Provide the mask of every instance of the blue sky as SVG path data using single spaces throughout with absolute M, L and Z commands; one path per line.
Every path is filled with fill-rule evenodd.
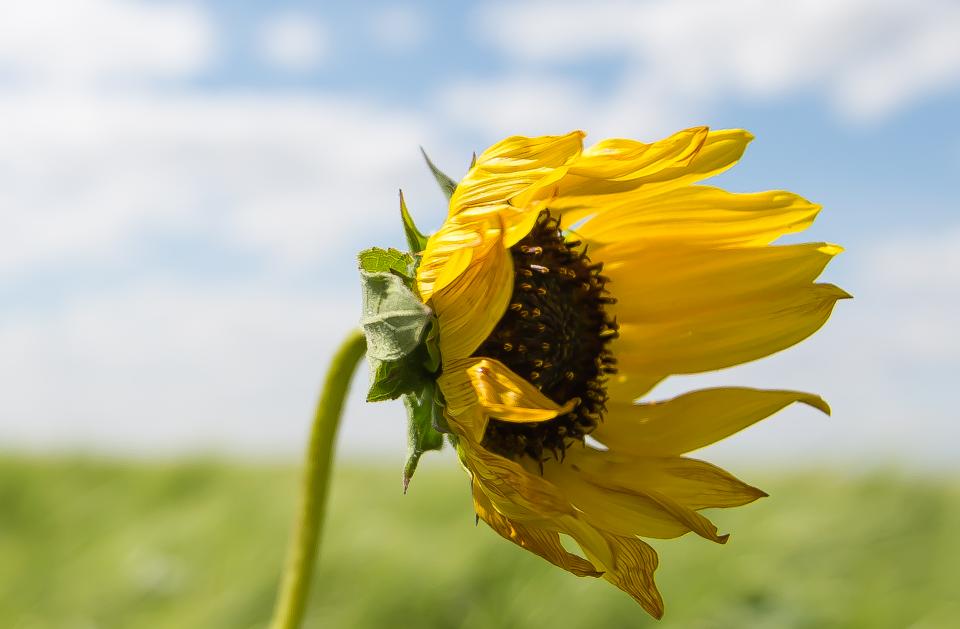
M 742 384 L 818 391 L 834 404 L 830 421 L 794 409 L 718 447 L 719 457 L 949 465 L 958 435 L 950 390 L 960 357 L 960 209 L 953 193 L 960 169 L 960 132 L 952 121 L 960 105 L 960 7 L 950 1 L 734 1 L 426 3 L 190 2 L 99 0 L 37 0 L 0 7 L 0 369 L 6 391 L 0 398 L 0 441 L 6 448 L 79 449 L 140 454 L 214 450 L 259 455 L 297 452 L 328 353 L 358 314 L 353 254 L 370 244 L 401 245 L 395 193 L 402 186 L 413 212 L 426 227 L 439 225 L 445 207 L 417 153 L 421 144 L 454 176 L 463 173 L 470 155 L 506 135 L 588 131 L 588 142 L 613 135 L 650 140 L 687 126 L 746 127 L 758 136 L 740 165 L 716 181 L 734 190 L 791 189 L 824 205 L 825 211 L 801 240 L 835 241 L 848 248 L 826 275 L 854 293 L 820 335 L 789 352 L 735 370 L 668 381 L 652 395 L 661 398 L 704 384 Z M 366 407 L 355 394 L 343 435 L 348 450 L 402 456 L 404 429 L 399 406 Z

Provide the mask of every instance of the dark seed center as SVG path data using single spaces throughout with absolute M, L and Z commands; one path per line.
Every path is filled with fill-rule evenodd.
M 592 432 L 602 419 L 607 399 L 605 388 L 606 377 L 615 372 L 615 360 L 606 345 L 617 336 L 617 324 L 605 313 L 605 306 L 615 302 L 604 287 L 608 279 L 601 274 L 602 264 L 592 264 L 580 242 L 564 240 L 558 220 L 544 210 L 529 234 L 510 249 L 515 269 L 513 292 L 509 307 L 491 334 L 477 350 L 476 355 L 497 359 L 541 390 L 547 397 L 560 405 L 575 397 L 582 400 L 572 412 L 545 422 L 521 424 L 491 419 L 482 442 L 487 449 L 513 459 L 526 455 L 539 462 L 544 461 L 548 453 L 560 460 L 569 444 Z

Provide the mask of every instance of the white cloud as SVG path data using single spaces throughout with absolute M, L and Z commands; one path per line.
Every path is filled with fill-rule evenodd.
M 207 68 L 217 52 L 216 34 L 208 17 L 200 8 L 180 2 L 171 3 L 125 2 L 118 0 L 31 0 L 27 2 L 7 2 L 0 4 L 0 83 L 4 78 L 19 83 L 76 87 L 128 80 L 177 78 L 194 74 Z
M 428 23 L 426 18 L 419 10 L 412 6 L 400 5 L 395 5 L 382 8 L 373 13 L 371 25 L 373 37 L 376 44 L 388 51 L 395 52 L 407 52 L 417 48 L 423 44 L 428 34 Z
M 213 29 L 205 14 L 186 5 L 85 0 L 68 3 L 36 2 L 0 6 L 0 260 L 0 288 L 23 286 L 53 303 L 47 308 L 6 301 L 0 315 L 0 377 L 6 381 L 0 412 L 0 441 L 8 446 L 81 447 L 145 452 L 217 449 L 251 452 L 300 452 L 318 384 L 339 333 L 356 324 L 356 295 L 331 294 L 330 278 L 318 278 L 314 291 L 280 288 L 310 264 L 335 256 L 345 261 L 384 232 L 382 216 L 396 217 L 396 188 L 403 183 L 414 200 L 431 184 L 415 150 L 419 143 L 445 149 L 421 118 L 352 98 L 313 93 L 221 93 L 163 89 L 164 80 L 188 77 L 207 68 L 217 48 Z M 166 236 L 212 248 L 256 254 L 257 268 L 236 285 L 191 279 L 188 273 L 162 272 L 169 259 L 145 269 L 127 269 L 143 245 L 155 245 Z M 347 441 L 384 446 L 404 443 L 402 408 L 361 406 L 354 394 L 350 411 L 367 419 L 390 416 L 383 426 L 355 420 L 344 427 Z M 103 292 L 51 291 L 41 280 L 47 271 Z M 104 267 L 123 278 L 109 287 L 94 274 Z
M 474 126 L 481 120 L 486 121 L 492 120 L 503 129 L 510 129 L 510 134 L 533 135 L 556 133 L 573 129 L 568 126 L 589 106 L 580 85 L 575 82 L 562 79 L 547 79 L 536 76 L 506 78 L 494 81 L 480 80 L 463 80 L 449 86 L 440 94 L 439 105 L 453 123 L 469 127 Z M 481 129 L 488 123 L 482 122 Z
M 129 453 L 216 449 L 259 453 L 300 452 L 319 382 L 339 333 L 356 325 L 357 295 L 343 296 L 341 283 L 318 277 L 314 290 L 281 288 L 311 264 L 334 256 L 349 261 L 359 247 L 374 244 L 384 216 L 396 217 L 397 187 L 403 183 L 414 200 L 431 184 L 415 148 L 421 144 L 445 148 L 420 117 L 352 98 L 316 93 L 223 93 L 165 89 L 155 80 L 187 76 L 206 67 L 213 48 L 212 29 L 200 12 L 180 6 L 80 0 L 55 16 L 52 2 L 0 7 L 0 34 L 17 33 L 0 41 L 0 288 L 23 286 L 54 303 L 47 308 L 6 301 L 0 315 L 0 376 L 6 382 L 0 410 L 0 441 L 8 446 L 83 447 Z M 231 252 L 254 254 L 258 267 L 233 285 L 162 269 L 180 262 L 165 259 L 145 269 L 135 268 L 140 249 L 168 237 Z M 391 405 L 367 408 L 354 395 L 350 412 L 368 420 L 389 417 L 382 425 L 353 420 L 344 427 L 347 441 L 381 447 L 404 443 L 403 411 Z M 102 285 L 99 292 L 52 291 L 42 281 L 46 270 L 87 287 Z M 111 268 L 112 286 L 95 276 L 103 268 Z
M 300 13 L 286 12 L 272 16 L 261 25 L 258 34 L 258 50 L 266 62 L 282 70 L 290 72 L 307 72 L 320 66 L 329 52 L 330 44 L 330 34 L 325 25 L 313 16 Z
M 423 179 L 415 146 L 432 140 L 420 120 L 346 100 L 316 97 L 210 96 L 65 96 L 55 99 L 46 94 L 6 95 L 0 102 L 0 205 L 8 209 L 0 219 L 0 276 L 27 270 L 33 265 L 45 266 L 119 257 L 146 232 L 212 236 L 228 246 L 264 254 L 270 261 L 298 263 L 320 260 L 330 249 L 348 246 L 344 239 L 394 205 L 399 184 Z
M 520 76 L 558 74 L 563 62 L 615 59 L 625 65 L 614 91 L 590 100 L 585 90 L 578 100 L 587 101 L 580 118 L 602 121 L 615 119 L 637 130 L 639 116 L 648 116 L 655 107 L 653 126 L 641 123 L 642 129 L 666 127 L 660 119 L 684 120 L 723 99 L 744 100 L 782 99 L 809 92 L 818 93 L 842 115 L 854 121 L 871 122 L 957 84 L 960 78 L 960 6 L 945 0 L 900 1 L 896 0 L 801 0 L 793 2 L 746 0 L 719 3 L 708 0 L 662 0 L 640 3 L 611 0 L 591 3 L 541 2 L 505 3 L 482 8 L 476 19 L 482 37 L 508 55 Z
M 168 452 L 207 450 L 261 454 L 298 454 L 302 450 L 318 388 L 340 335 L 355 325 L 359 316 L 359 297 L 332 299 L 319 293 L 308 296 L 290 294 L 262 285 L 238 287 L 192 287 L 179 282 L 161 282 L 117 294 L 89 295 L 46 313 L 6 314 L 0 322 L 0 378 L 4 383 L 3 405 L 0 409 L 0 441 L 7 446 L 51 448 L 77 447 L 118 452 Z M 375 449 L 399 449 L 404 442 L 403 410 L 392 404 L 366 408 L 355 394 L 344 429 L 346 441 Z M 358 395 L 365 385 L 365 368 L 360 368 L 355 389 Z
M 950 365 L 960 370 L 960 330 L 957 324 L 960 307 L 960 225 L 939 233 L 901 236 L 865 251 L 862 273 L 867 307 L 886 314 L 875 332 L 886 337 L 883 346 L 889 352 L 888 361 L 907 364 Z

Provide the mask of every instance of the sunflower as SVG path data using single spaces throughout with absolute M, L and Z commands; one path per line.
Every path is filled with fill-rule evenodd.
M 448 433 L 471 480 L 476 515 L 501 536 L 575 575 L 602 577 L 634 597 L 650 615 L 660 618 L 664 607 L 654 581 L 657 553 L 640 538 L 673 538 L 691 532 L 721 544 L 727 540 L 700 510 L 745 505 L 767 494 L 717 467 L 683 455 L 724 438 L 798 401 L 830 413 L 821 397 L 803 392 L 730 387 L 699 390 L 666 401 L 638 402 L 666 376 L 721 369 L 767 356 L 799 342 L 825 324 L 837 299 L 849 297 L 840 287 L 814 282 L 840 247 L 824 243 L 771 246 L 778 237 L 808 228 L 821 208 L 790 192 L 734 193 L 697 183 L 736 164 L 752 137 L 745 130 L 711 130 L 698 126 L 650 144 L 624 139 L 607 139 L 584 150 L 582 131 L 560 136 L 506 138 L 477 156 L 467 175 L 452 189 L 446 222 L 426 240 L 415 271 L 414 292 L 436 317 L 434 374 L 439 410 L 433 425 Z M 561 542 L 561 534 L 575 541 L 583 555 L 569 552 Z

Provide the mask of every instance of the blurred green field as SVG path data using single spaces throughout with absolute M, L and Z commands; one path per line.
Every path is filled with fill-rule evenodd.
M 400 492 L 399 470 L 348 464 L 337 471 L 322 565 L 316 580 L 307 626 L 346 628 L 387 627 L 543 628 L 551 627 L 960 627 L 960 579 L 956 576 L 960 550 L 960 482 L 877 473 L 854 478 L 826 473 L 786 476 L 762 472 L 742 475 L 771 492 L 772 497 L 744 508 L 713 514 L 723 530 L 734 532 L 725 548 L 693 537 L 655 544 L 662 554 L 658 579 L 668 607 L 664 621 L 653 622 L 626 596 L 605 582 L 573 577 L 506 543 L 483 525 L 475 528 L 465 478 L 450 460 L 436 459 L 424 463 L 406 496 Z M 1 456 L 0 461 L 0 626 L 7 629 L 182 628 L 262 628 L 270 614 L 298 482 L 295 469 L 209 461 L 139 463 Z

